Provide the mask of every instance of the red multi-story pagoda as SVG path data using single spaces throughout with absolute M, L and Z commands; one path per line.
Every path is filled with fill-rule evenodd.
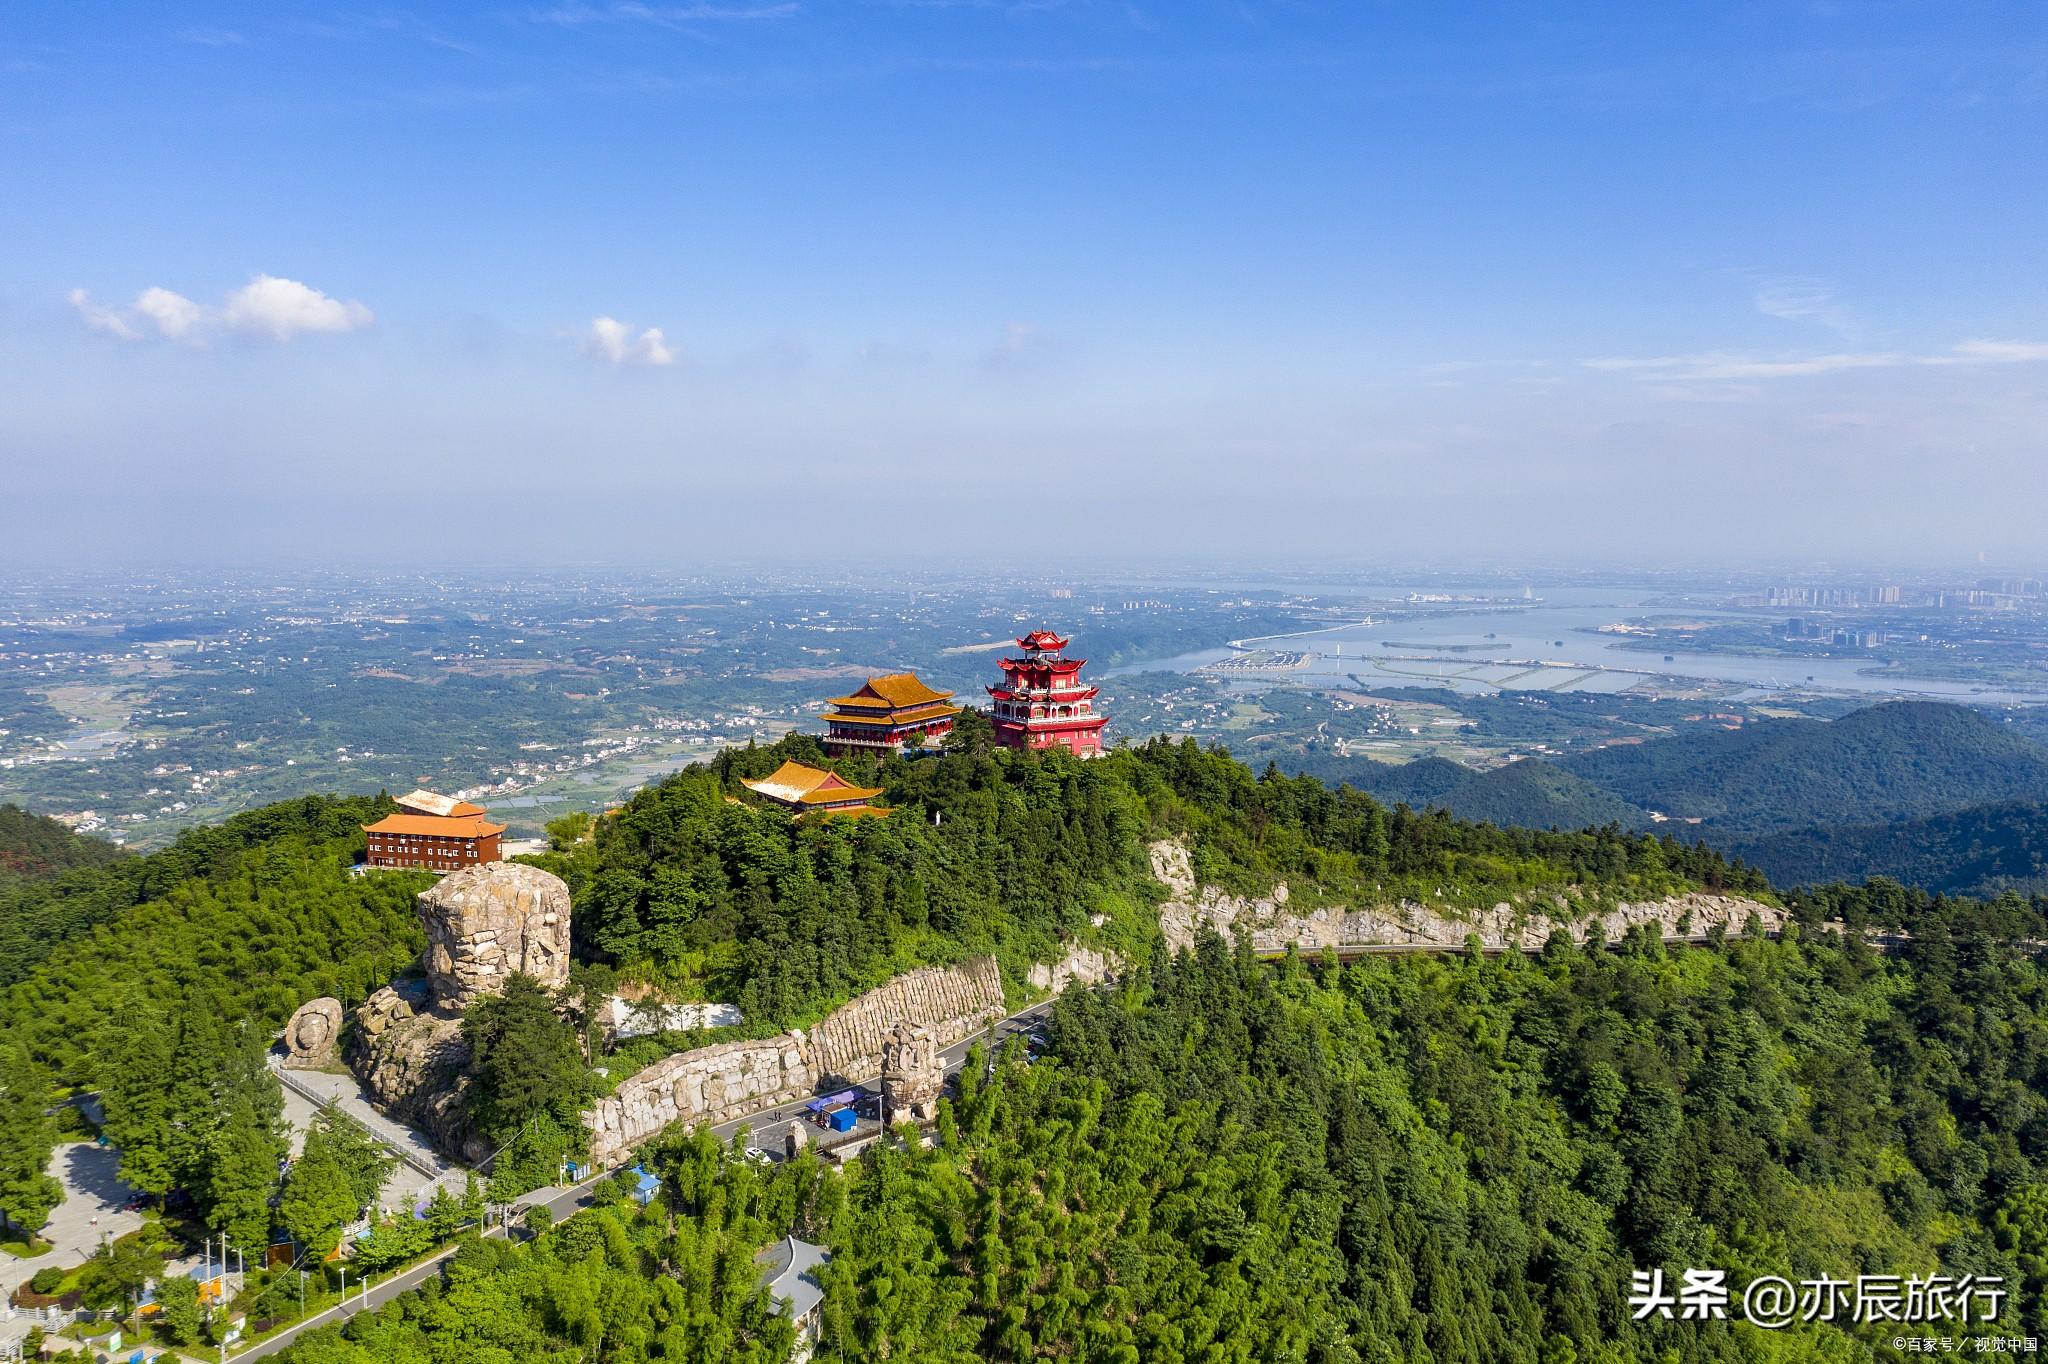
M 1082 758 L 1101 755 L 1101 732 L 1109 718 L 1093 710 L 1098 688 L 1080 682 L 1079 673 L 1086 660 L 1064 658 L 1063 651 L 1069 640 L 1044 629 L 1017 639 L 1024 656 L 1000 660 L 1004 683 L 986 688 L 993 700 L 990 716 L 998 745 L 1029 750 L 1064 748 Z

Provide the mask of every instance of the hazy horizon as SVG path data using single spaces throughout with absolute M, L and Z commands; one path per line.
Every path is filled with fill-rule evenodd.
M 1738 4 L 1704 12 L 1255 4 L 736 3 L 715 5 L 567 4 L 460 14 L 214 5 L 21 8 L 0 19 L 0 444 L 10 493 L 0 564 L 19 569 L 202 564 L 724 565 L 1115 562 L 1739 567 L 1828 561 L 2029 571 L 2048 509 L 2048 291 L 2038 243 L 2048 236 L 2048 11 L 2015 4 Z

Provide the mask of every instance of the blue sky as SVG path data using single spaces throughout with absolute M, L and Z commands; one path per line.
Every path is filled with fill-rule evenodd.
M 2048 8 L 2022 3 L 1528 5 L 710 0 L 441 6 L 43 4 L 0 11 L 0 451 L 17 492 L 12 560 L 610 558 L 688 562 L 746 554 L 770 524 L 870 554 L 975 551 L 1022 521 L 1107 557 L 1700 558 L 1995 560 L 2033 565 L 2048 501 Z M 396 466 L 410 495 L 365 505 L 365 482 Z

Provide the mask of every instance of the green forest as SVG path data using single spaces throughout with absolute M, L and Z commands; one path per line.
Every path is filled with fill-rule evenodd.
M 757 1288 L 752 1255 L 790 1232 L 828 1245 L 825 1354 L 865 1359 L 1685 1360 L 1865 1357 L 1843 1330 L 1630 1321 L 1624 1305 L 1631 1268 L 2007 1273 L 2031 1324 L 2048 1271 L 2047 995 L 2025 943 L 2045 934 L 2041 901 L 1951 901 L 1883 882 L 1795 895 L 1796 933 L 1671 951 L 1647 937 L 1521 956 L 1255 961 L 1214 940 L 1177 959 L 1159 952 L 1146 842 L 1181 837 L 1204 883 L 1255 893 L 1286 880 L 1300 906 L 1416 899 L 1454 906 L 1566 892 L 1582 907 L 1703 886 L 1769 895 L 1761 875 L 1694 844 L 1606 827 L 1565 834 L 1471 824 L 1164 740 L 1086 762 L 997 751 L 971 722 L 946 756 L 832 764 L 883 789 L 889 819 L 794 821 L 737 784 L 790 758 L 826 762 L 810 739 L 736 750 L 665 780 L 539 859 L 571 882 L 581 980 L 631 975 L 746 1007 L 750 1030 L 799 1025 L 905 966 L 994 951 L 1013 980 L 1067 938 L 1095 936 L 1134 964 L 1118 987 L 1061 999 L 1046 1059 L 970 1062 L 931 1149 L 880 1149 L 842 1175 L 802 1160 L 766 1171 L 685 1133 L 644 1153 L 665 1189 L 646 1211 L 621 1195 L 522 1246 L 467 1244 L 427 1291 L 294 1348 L 302 1361 L 779 1358 L 788 1340 Z M 410 903 L 426 876 L 349 873 L 381 798 L 317 798 L 259 811 L 155 854 L 20 878 L 58 905 L 67 876 L 120 875 L 128 903 L 41 919 L 40 962 L 0 993 L 0 1204 L 33 1220 L 53 1125 L 40 1116 L 59 1087 L 97 1087 L 127 1175 L 143 1189 L 184 1195 L 242 1242 L 281 1225 L 318 1244 L 377 1177 L 360 1137 L 333 1121 L 281 1184 L 275 1086 L 259 1058 L 285 1014 L 315 993 L 357 1001 L 411 962 L 422 942 Z M 570 1125 L 594 1086 L 573 1022 L 522 985 L 471 1010 L 479 1122 L 492 1133 Z M 1888 955 L 1822 931 L 1833 922 L 1909 935 Z M 435 1234 L 395 1223 L 372 1239 L 383 1261 Z
M 1395 807 L 1273 769 L 1257 776 L 1222 752 L 1163 740 L 1088 763 L 995 751 L 984 724 L 968 723 L 944 758 L 840 761 L 847 776 L 884 787 L 890 819 L 808 822 L 739 798 L 739 778 L 765 774 L 786 758 L 827 761 L 809 738 L 732 751 L 643 791 L 586 840 L 537 859 L 566 876 L 574 894 L 579 980 L 595 991 L 620 973 L 653 980 L 678 994 L 738 1002 L 757 1033 L 802 1025 L 905 968 L 994 952 L 1013 982 L 1069 939 L 1093 938 L 1141 963 L 1157 937 L 1146 841 L 1185 837 L 1204 882 L 1255 892 L 1286 879 L 1300 904 L 1414 899 L 1475 906 L 1539 892 L 1638 897 L 1700 884 L 1761 888 L 1760 879 L 1706 851 L 1610 829 L 1567 834 L 1498 829 Z M 325 993 L 353 1006 L 412 963 L 423 942 L 412 904 L 425 874 L 350 875 L 364 824 L 390 808 L 385 797 L 308 797 L 186 833 L 171 848 L 18 879 L 8 929 L 23 945 L 20 977 L 0 991 L 0 1061 L 9 1077 L 0 1108 L 16 1116 L 0 1157 L 0 1208 L 33 1225 L 51 1194 L 41 1168 L 54 1135 L 37 1114 L 53 1093 L 95 1088 L 108 1098 L 111 1130 L 129 1121 L 121 1094 L 143 1104 L 159 1048 L 226 1030 L 264 1044 L 296 1006 Z M 552 1086 L 520 1083 L 483 1059 L 477 1096 L 514 1095 L 479 1116 L 488 1132 L 531 1131 L 528 1183 L 581 1136 L 572 1114 L 600 1082 L 556 1063 Z M 210 1190 L 213 1142 L 176 1154 L 127 1151 L 149 1189 Z M 509 1054 L 561 1058 L 569 1023 L 551 1035 L 543 1011 L 516 1026 Z M 689 1037 L 640 1041 L 632 1066 Z
M 814 740 L 796 735 L 768 747 L 729 750 L 638 795 L 585 842 L 535 860 L 562 875 L 573 889 L 579 955 L 726 1001 L 778 1027 L 806 1023 L 847 997 L 910 967 L 994 952 L 1015 979 L 1033 962 L 1056 958 L 1062 941 L 1092 936 L 1091 915 L 1105 915 L 1107 944 L 1141 961 L 1157 932 L 1146 843 L 1165 837 L 1185 838 L 1201 882 L 1258 894 L 1285 880 L 1297 904 L 1381 903 L 1402 898 L 1475 907 L 1545 892 L 1645 896 L 1700 885 L 1763 891 L 1763 879 L 1703 849 L 1608 828 L 1562 834 L 1464 823 L 1443 812 L 1389 808 L 1361 793 L 1269 769 L 1256 775 L 1221 751 L 1162 739 L 1089 761 L 1031 759 L 992 749 L 984 720 L 970 714 L 945 758 L 829 761 Z M 833 767 L 855 782 L 883 787 L 890 819 L 793 822 L 780 810 L 735 801 L 739 779 L 764 776 L 786 759 Z
M 288 1352 L 300 1364 L 777 1359 L 785 1343 L 762 1306 L 750 1254 L 791 1232 L 829 1247 L 818 1358 L 893 1361 L 1157 1360 L 1676 1362 L 1894 1358 L 1893 1326 L 1632 1320 L 1625 1302 L 1633 1268 L 1724 1267 L 1738 1286 L 1757 1274 L 2003 1274 L 2015 1293 L 1999 1333 L 2042 1333 L 2048 1273 L 2048 976 L 2011 941 L 2043 932 L 2038 905 L 1943 902 L 1882 885 L 1800 901 L 1801 932 L 1687 950 L 1638 935 L 1608 951 L 1556 942 L 1538 956 L 1255 961 L 1213 938 L 1178 959 L 1157 958 L 1114 991 L 1073 993 L 1055 1008 L 1049 1056 L 1029 1065 L 1015 1049 L 967 1066 L 930 1149 L 876 1147 L 841 1176 L 803 1158 L 765 1173 L 701 1136 L 668 1138 L 646 1154 L 665 1188 L 645 1212 L 620 1196 L 516 1249 L 481 1244 L 460 1254 L 441 1283 Z M 1831 917 L 1908 928 L 1912 946 L 1888 956 L 1814 930 Z
M 1349 782 L 1385 803 L 1447 809 L 1465 820 L 1569 830 L 1613 823 L 1626 828 L 1653 828 L 1652 810 L 1669 817 L 1690 836 L 1744 855 L 1782 833 L 1806 827 L 1809 844 L 1836 835 L 1835 877 L 1922 872 L 1907 853 L 1872 844 L 1867 826 L 1926 819 L 1996 802 L 2048 800 L 2048 750 L 2016 724 L 1968 707 L 1943 703 L 1891 702 L 1851 711 L 1835 719 L 1749 717 L 1736 727 L 1695 722 L 1665 736 L 1609 735 L 1631 740 L 1479 770 L 1434 755 L 1395 765 L 1317 751 L 1281 759 L 1284 765 L 1334 784 Z M 1540 736 L 1545 727 L 1525 722 L 1550 714 L 1562 726 L 1585 698 L 1466 698 L 1413 692 L 1475 712 L 1480 733 L 1512 714 L 1518 735 Z M 1953 834 L 1939 828 L 1901 831 L 1898 848 L 1911 848 L 1921 832 L 1941 840 Z M 1828 879 L 1799 863 L 1796 875 L 1774 877 L 1782 886 Z M 1975 889 L 1929 879 L 1929 888 Z
M 2008 801 L 1896 823 L 1800 829 L 1723 843 L 1780 885 L 1816 884 L 1841 879 L 1845 869 L 1949 894 L 1994 897 L 2011 889 L 2031 894 L 2048 888 L 2048 803 Z

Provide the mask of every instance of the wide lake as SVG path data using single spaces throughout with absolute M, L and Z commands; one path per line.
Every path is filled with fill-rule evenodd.
M 1535 690 L 1615 692 L 1657 679 L 1741 684 L 1740 699 L 1753 699 L 1779 692 L 1832 692 L 1963 700 L 1986 704 L 2048 702 L 2048 693 L 1986 689 L 1970 682 L 1913 677 L 1858 659 L 1778 658 L 1704 652 L 1649 652 L 1621 647 L 1616 636 L 1598 633 L 1598 628 L 1662 610 L 1647 605 L 1660 594 L 1650 589 L 1537 586 L 1533 605 L 1449 609 L 1442 615 L 1402 616 L 1287 636 L 1267 637 L 1109 670 L 1113 674 L 1147 671 L 1192 671 L 1253 649 L 1303 653 L 1303 666 L 1261 675 L 1258 680 L 1331 685 L 1349 682 L 1369 688 L 1439 686 L 1460 691 Z M 1432 589 L 1371 587 L 1371 595 L 1385 601 Z M 1737 614 L 1685 609 L 1688 619 Z M 1493 589 L 1504 598 L 1522 591 L 1519 584 Z

